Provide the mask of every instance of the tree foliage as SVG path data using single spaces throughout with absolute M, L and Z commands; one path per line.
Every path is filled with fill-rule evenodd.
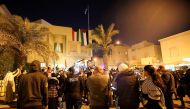
M 30 22 L 27 18 L 25 19 L 19 16 L 8 16 L 0 15 L 0 55 L 4 52 L 10 52 L 16 55 L 18 65 L 17 67 L 23 66 L 26 62 L 26 58 L 29 53 L 34 52 L 38 53 L 46 62 L 49 58 L 49 57 L 58 58 L 57 54 L 54 52 L 53 51 L 48 44 L 48 42 L 42 40 L 44 37 L 51 34 L 48 29 L 48 28 L 40 26 L 40 25 L 33 23 Z
M 107 56 L 109 47 L 112 43 L 112 37 L 118 34 L 119 34 L 119 30 L 114 29 L 115 25 L 115 24 L 112 23 L 108 28 L 105 32 L 105 30 L 102 24 L 100 25 L 92 31 L 92 40 L 95 40 L 96 42 L 97 43 L 93 46 L 97 47 L 101 47 L 103 50 L 103 58 L 106 69 L 107 67 L 107 62 L 108 64 Z
M 104 48 L 108 48 L 111 43 L 112 45 L 112 37 L 118 34 L 119 34 L 119 30 L 115 30 L 114 28 L 115 24 L 112 23 L 108 28 L 107 31 L 105 31 L 103 25 L 101 24 L 102 25 L 98 25 L 98 27 L 93 30 L 92 33 L 92 39 L 96 41 L 97 42 L 97 46 L 100 46 Z

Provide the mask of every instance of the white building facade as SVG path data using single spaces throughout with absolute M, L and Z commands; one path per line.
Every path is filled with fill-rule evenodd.
M 110 47 L 111 49 L 111 50 L 108 56 L 109 56 L 108 61 L 109 59 L 109 66 L 111 67 L 115 67 L 119 65 L 121 63 L 126 63 L 127 65 L 128 61 L 128 52 L 129 46 L 127 45 L 119 45 L 115 44 Z
M 159 45 L 154 45 L 156 44 L 146 41 L 142 41 L 142 42 L 132 45 L 128 51 L 128 57 L 129 65 L 132 66 L 145 66 L 143 65 L 151 64 L 156 65 L 161 63 L 162 61 L 161 54 L 161 50 Z
M 172 64 L 176 65 L 183 64 L 190 64 L 190 30 L 188 31 L 187 31 L 177 34 L 164 38 L 159 40 L 161 47 L 163 62 L 165 64 Z
M 88 39 L 89 43 L 91 42 L 90 35 L 89 36 L 87 40 L 87 34 L 83 34 L 84 32 L 84 28 L 82 32 L 81 29 L 75 30 L 71 27 L 58 26 L 50 24 L 50 23 L 42 19 L 41 19 L 34 22 L 31 22 L 31 24 L 36 24 L 40 26 L 41 27 L 45 27 L 49 29 L 50 34 L 44 37 L 42 40 L 47 42 L 50 47 L 58 54 L 59 58 L 56 60 L 51 57 L 49 57 L 49 60 L 43 60 L 43 58 L 36 53 L 31 51 L 27 57 L 27 62 L 29 63 L 33 61 L 34 60 L 38 60 L 43 63 L 42 64 L 44 67 L 47 66 L 69 67 L 79 60 L 84 59 L 91 59 L 92 55 L 92 49 L 87 46 L 87 43 L 85 43 Z M 0 5 L 0 14 L 7 16 L 12 16 L 12 15 L 6 7 L 5 5 Z M 73 33 L 77 33 L 78 31 L 78 39 L 80 40 L 73 40 L 73 39 L 76 35 Z M 45 62 L 49 62 L 45 64 Z
M 47 64 L 53 67 L 53 66 L 64 67 L 69 67 L 74 65 L 78 60 L 85 59 L 91 59 L 92 55 L 92 49 L 87 46 L 85 46 L 81 44 L 81 40 L 79 41 L 74 41 L 72 38 L 73 28 L 69 27 L 58 26 L 52 25 L 47 22 L 43 20 L 43 22 L 37 22 L 38 25 L 43 26 L 48 28 L 51 33 L 49 36 L 45 36 L 43 40 L 45 40 L 54 51 L 55 52 L 58 54 L 59 58 L 56 60 L 50 57 Z M 28 60 L 27 60 L 29 63 L 34 60 L 36 59 L 42 61 L 40 62 L 44 62 L 44 60 L 37 54 L 32 54 L 28 55 Z M 79 35 L 79 38 L 81 38 L 81 35 Z M 36 24 L 35 21 L 34 23 Z

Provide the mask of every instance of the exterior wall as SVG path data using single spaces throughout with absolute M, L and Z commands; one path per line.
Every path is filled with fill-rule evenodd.
M 138 66 L 150 64 L 157 64 L 161 62 L 161 52 L 160 47 L 159 45 L 155 45 L 152 43 L 145 41 L 141 42 L 137 44 L 133 45 L 132 46 L 128 51 L 129 65 L 131 66 L 136 65 Z
M 165 64 L 179 64 L 188 63 L 182 60 L 185 58 L 190 58 L 190 43 L 189 45 L 190 39 L 190 29 L 189 31 L 183 32 L 166 38 L 159 40 L 160 42 L 162 52 L 163 62 Z
M 115 45 L 111 46 L 111 48 L 112 50 L 110 55 L 109 56 L 108 63 L 109 61 L 109 66 L 112 67 L 118 66 L 120 63 L 128 63 L 128 52 L 129 46 L 125 45 Z
M 72 29 L 71 27 L 67 27 L 59 26 L 52 25 L 46 21 L 42 19 L 36 21 L 31 23 L 32 24 L 37 24 L 40 26 L 47 27 L 52 34 L 47 36 L 44 36 L 43 41 L 47 41 L 50 46 L 53 49 L 51 50 L 55 50 L 55 43 L 60 44 L 62 44 L 62 52 L 57 52 L 59 59 L 57 60 L 55 60 L 50 57 L 49 60 L 47 60 L 45 61 L 49 63 L 47 64 L 52 66 L 55 65 L 68 66 L 68 67 L 73 65 L 77 60 L 82 59 L 90 59 L 92 55 L 91 50 L 90 48 L 83 46 L 81 46 L 80 42 L 76 42 L 72 41 Z M 34 60 L 38 60 L 41 62 L 45 62 L 41 56 L 40 56 L 35 52 L 30 52 L 27 57 L 27 62 L 31 62 Z M 8 9 L 7 9 L 5 5 L 0 5 L 0 14 L 2 14 L 8 16 L 12 16 Z M 91 40 L 88 41 L 91 42 Z M 90 36 L 89 37 L 90 39 Z
M 128 63 L 128 52 L 129 46 L 125 45 L 113 45 L 110 47 L 111 51 L 108 55 L 108 67 L 109 69 L 113 68 L 117 68 L 117 66 L 121 63 Z M 102 67 L 103 67 L 103 58 L 101 57 L 94 57 L 93 59 L 95 63 L 95 65 Z
M 47 41 L 50 46 L 54 51 L 55 49 L 55 43 L 60 44 L 62 44 L 63 48 L 62 47 L 62 52 L 55 52 L 58 54 L 59 58 L 58 60 L 55 60 L 50 57 L 50 59 L 48 61 L 48 65 L 54 66 L 58 65 L 60 67 L 66 66 L 69 67 L 73 65 L 77 60 L 84 59 L 90 59 L 92 55 L 91 52 L 91 48 L 89 48 L 85 46 L 81 46 L 81 43 L 79 42 L 72 41 L 72 28 L 68 27 L 57 26 L 51 25 L 46 25 L 40 24 L 38 25 L 47 27 L 52 34 L 48 36 L 45 36 L 43 40 Z M 40 62 L 45 62 L 40 56 L 35 53 L 30 53 L 32 54 L 28 55 L 28 62 L 30 62 L 34 60 L 35 59 L 42 61 Z

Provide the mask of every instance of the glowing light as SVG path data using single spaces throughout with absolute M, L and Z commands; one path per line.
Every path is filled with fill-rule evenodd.
M 95 61 L 97 61 L 97 58 L 95 57 L 92 59 Z
M 44 63 L 40 63 L 41 68 L 47 67 L 46 66 L 46 64 Z
M 179 66 L 190 66 L 190 64 L 179 64 Z
M 57 65 L 61 68 L 65 68 L 65 66 L 66 65 L 62 64 Z
M 183 61 L 190 62 L 190 58 L 184 58 Z
M 119 45 L 122 43 L 118 40 L 117 42 L 116 40 L 116 44 Z

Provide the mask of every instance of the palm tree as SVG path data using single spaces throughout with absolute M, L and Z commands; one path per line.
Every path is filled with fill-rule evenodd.
M 92 40 L 95 40 L 96 42 L 95 47 L 101 47 L 103 51 L 103 62 L 105 66 L 105 69 L 108 69 L 108 54 L 109 48 L 112 43 L 112 37 L 115 35 L 119 34 L 119 30 L 115 30 L 114 28 L 115 24 L 112 23 L 108 28 L 107 31 L 105 31 L 103 25 L 100 25 L 92 31 Z
M 31 53 L 31 52 L 35 52 L 39 54 L 45 61 L 47 61 L 49 57 L 53 57 L 57 58 L 57 54 L 55 52 L 51 52 L 54 51 L 50 47 L 47 42 L 43 41 L 42 40 L 44 36 L 51 34 L 48 29 L 48 28 L 40 26 L 36 24 L 32 23 L 27 19 L 23 19 L 22 17 L 16 16 L 8 16 L 0 15 L 0 54 L 3 52 L 7 51 L 11 52 L 10 51 L 16 55 L 17 67 L 23 67 L 25 64 L 27 55 Z

